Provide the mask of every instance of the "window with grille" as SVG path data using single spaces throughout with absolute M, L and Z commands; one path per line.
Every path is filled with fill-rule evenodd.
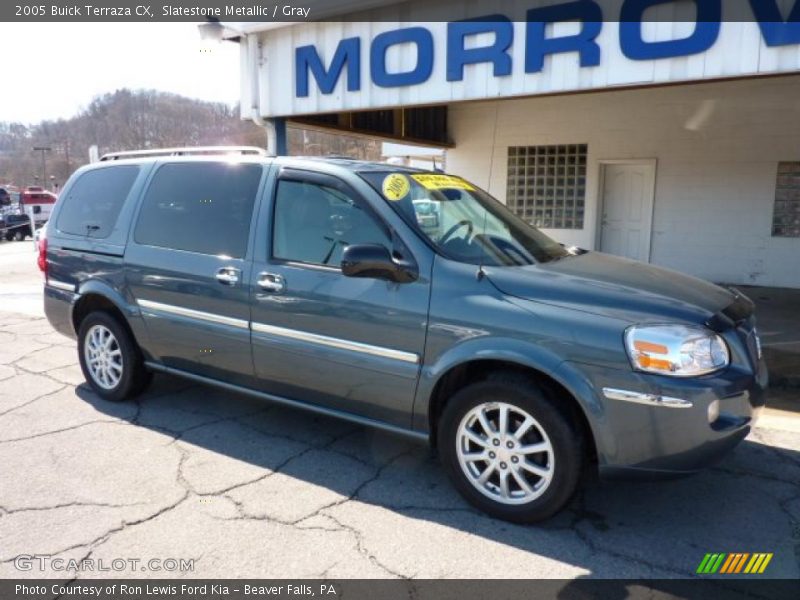
M 586 181 L 587 144 L 572 144 L 566 145 L 509 147 L 508 158 L 507 206 L 519 216 L 536 227 L 558 229 L 583 229 Z
M 773 212 L 772 237 L 800 237 L 800 162 L 780 162 L 778 166 L 776 190 Z

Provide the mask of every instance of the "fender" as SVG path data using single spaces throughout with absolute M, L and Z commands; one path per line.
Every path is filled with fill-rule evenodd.
M 616 453 L 617 439 L 612 428 L 608 424 L 604 399 L 598 392 L 597 388 L 580 368 L 578 363 L 563 361 L 555 371 L 549 374 L 566 388 L 578 401 L 586 416 L 594 441 L 595 449 L 599 464 L 602 465 L 608 462 L 607 457 Z
M 121 312 L 132 332 L 135 340 L 142 350 L 148 355 L 149 337 L 138 305 L 129 301 L 112 286 L 108 283 L 101 279 L 91 278 L 79 284 L 77 294 L 71 306 L 70 313 L 70 320 L 74 325 L 74 313 L 82 298 L 90 294 L 99 295 L 109 301 Z
M 432 363 L 423 365 L 413 407 L 412 426 L 414 430 L 428 431 L 429 427 L 428 415 L 431 397 L 436 385 L 445 374 L 458 365 L 479 360 L 498 360 L 537 370 L 549 376 L 565 388 L 576 398 L 588 421 L 595 436 L 594 421 L 604 413 L 603 403 L 586 383 L 584 378 L 572 365 L 548 349 L 518 339 L 492 336 L 466 341 L 451 348 L 435 359 Z

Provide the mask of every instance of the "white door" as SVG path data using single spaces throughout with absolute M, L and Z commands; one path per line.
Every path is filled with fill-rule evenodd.
M 600 251 L 646 262 L 650 259 L 650 243 L 655 173 L 655 161 L 627 163 L 611 163 L 604 165 L 603 170 L 601 232 Z

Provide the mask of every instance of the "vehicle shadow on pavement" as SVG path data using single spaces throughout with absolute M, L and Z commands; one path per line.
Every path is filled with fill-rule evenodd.
M 451 486 L 428 446 L 333 419 L 190 383 L 158 374 L 149 390 L 123 420 L 163 435 L 165 444 L 176 445 L 182 453 L 177 476 L 191 500 L 224 503 L 223 519 L 265 520 L 296 527 L 351 531 L 362 545 L 371 539 L 371 552 L 380 553 L 376 546 L 391 542 L 387 555 L 418 552 L 429 555 L 432 547 L 447 547 L 450 573 L 468 573 L 470 538 L 493 542 L 491 548 L 501 556 L 507 550 L 520 550 L 575 567 L 573 576 L 651 578 L 692 577 L 706 552 L 774 552 L 774 558 L 765 576 L 797 578 L 800 572 L 795 552 L 800 546 L 800 457 L 794 432 L 759 428 L 717 466 L 689 478 L 662 482 L 601 482 L 590 476 L 566 510 L 545 523 L 521 527 L 487 517 L 465 503 Z M 118 405 L 101 400 L 84 384 L 75 389 L 78 396 L 102 413 L 118 416 Z M 555 562 L 553 574 L 516 572 L 518 576 L 564 577 Z M 407 576 L 441 576 L 433 569 L 396 573 Z M 459 542 L 453 538 L 453 532 L 470 534 Z M 381 557 L 382 564 L 392 563 L 391 557 Z

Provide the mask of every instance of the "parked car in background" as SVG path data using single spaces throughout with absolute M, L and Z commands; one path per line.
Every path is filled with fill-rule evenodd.
M 32 236 L 32 233 L 29 216 L 25 214 L 15 214 L 11 213 L 4 216 L 3 221 L 3 234 L 6 241 L 16 240 L 17 241 L 22 241 Z
M 78 357 L 85 378 L 98 395 L 113 402 L 132 398 L 146 387 L 154 370 L 429 441 L 437 450 L 454 485 L 468 501 L 493 516 L 519 523 L 550 517 L 570 500 L 588 467 L 607 477 L 669 477 L 688 474 L 716 461 L 748 435 L 765 401 L 767 373 L 755 327 L 754 304 L 740 293 L 676 272 L 607 254 L 564 247 L 518 217 L 484 191 L 460 177 L 390 165 L 349 160 L 267 156 L 252 149 L 191 156 L 188 150 L 115 154 L 78 170 L 68 181 L 39 248 L 39 266 L 44 272 L 45 313 L 55 329 L 78 340 Z
M 38 186 L 32 186 L 26 188 L 20 193 L 19 204 L 21 211 L 27 213 L 32 209 L 37 226 L 44 224 L 49 218 L 54 205 L 57 200 L 57 195 Z

